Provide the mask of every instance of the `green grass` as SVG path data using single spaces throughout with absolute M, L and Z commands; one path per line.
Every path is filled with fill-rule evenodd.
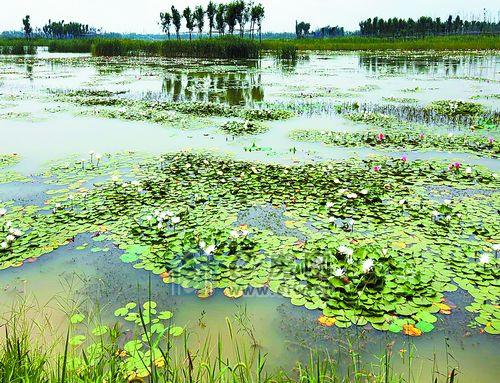
M 15 55 L 36 54 L 36 46 L 31 42 L 29 42 L 23 39 L 10 40 L 12 41 L 4 40 L 0 40 L 0 54 Z
M 259 44 L 253 40 L 228 37 L 220 39 L 199 39 L 191 41 L 185 40 L 168 40 L 156 41 L 113 39 L 96 40 L 92 45 L 92 52 L 93 56 L 138 55 L 172 57 L 189 57 L 222 58 L 226 59 L 243 58 L 253 59 L 259 57 Z
M 297 56 L 297 51 L 313 50 L 320 51 L 332 50 L 337 51 L 359 51 L 396 50 L 415 51 L 424 50 L 447 51 L 474 50 L 500 50 L 500 37 L 488 35 L 457 35 L 407 39 L 401 38 L 371 38 L 358 36 L 323 39 L 305 39 L 265 40 L 261 43 L 255 40 L 245 39 L 229 36 L 222 38 L 204 38 L 191 41 L 185 40 L 156 40 L 158 41 L 129 39 L 35 39 L 30 42 L 31 48 L 21 48 L 26 45 L 26 39 L 0 39 L 0 54 L 17 54 L 32 53 L 34 46 L 48 46 L 50 52 L 68 52 L 91 53 L 96 56 L 132 56 L 137 55 L 171 57 L 192 57 L 234 59 L 240 58 L 253 59 L 258 58 L 262 51 L 271 51 L 276 58 L 284 60 L 294 60 Z
M 374 50 L 436 50 L 440 51 L 447 50 L 500 50 L 500 37 L 483 35 L 475 36 L 465 36 L 446 36 L 406 39 L 376 38 L 358 37 L 360 36 L 322 39 L 279 40 L 264 40 L 262 44 L 263 49 L 275 51 L 283 47 L 292 44 L 299 50 L 344 50 L 348 51 L 357 50 L 369 51 Z
M 0 383 L 84 383 L 103 382 L 124 383 L 128 382 L 173 383 L 189 382 L 226 383 L 265 383 L 310 383 L 401 383 L 418 380 L 422 373 L 415 363 L 412 342 L 408 341 L 409 352 L 404 358 L 409 368 L 404 374 L 393 372 L 392 343 L 384 345 L 382 354 L 369 364 L 362 360 L 359 339 L 347 340 L 345 355 L 341 357 L 339 344 L 339 354 L 334 357 L 326 351 L 311 350 L 308 361 L 296 364 L 294 370 L 266 369 L 267 358 L 254 334 L 254 329 L 245 310 L 241 309 L 232 319 L 226 318 L 226 336 L 223 341 L 222 334 L 218 335 L 215 340 L 208 335 L 198 340 L 196 346 L 189 344 L 189 332 L 175 339 L 168 331 L 156 336 L 148 319 L 153 315 L 151 306 L 139 311 L 140 322 L 134 332 L 129 333 L 118 323 L 103 333 L 97 334 L 79 320 L 72 321 L 75 316 L 68 316 L 69 327 L 62 336 L 57 334 L 50 324 L 50 317 L 44 317 L 41 325 L 33 316 L 33 311 L 41 315 L 41 309 L 34 306 L 27 308 L 25 300 L 13 307 L 10 316 L 0 323 Z M 429 374 L 434 382 L 453 383 L 456 370 L 447 365 L 445 374 L 439 372 L 435 364 Z M 71 346 L 74 333 L 82 334 L 82 327 L 87 329 L 84 333 L 87 343 Z M 129 360 L 138 358 L 142 360 L 139 364 L 143 372 L 139 375 L 130 369 Z M 142 345 L 132 350 L 128 345 L 137 341 Z M 142 331 L 147 335 L 147 340 L 137 334 Z M 49 342 L 41 340 L 40 334 L 45 338 L 54 339 Z M 94 318 L 89 323 L 101 323 Z

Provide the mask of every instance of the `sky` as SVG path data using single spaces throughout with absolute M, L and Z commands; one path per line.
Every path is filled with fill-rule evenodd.
M 264 31 L 283 32 L 294 32 L 295 20 L 310 22 L 313 28 L 329 25 L 342 25 L 348 30 L 357 30 L 359 21 L 376 16 L 386 18 L 390 17 L 415 18 L 420 16 L 445 17 L 449 14 L 458 14 L 464 17 L 477 16 L 483 18 L 483 8 L 487 9 L 489 19 L 498 20 L 500 5 L 498 0 L 341 0 L 260 0 L 267 12 L 263 27 Z M 27 14 L 31 15 L 33 27 L 40 27 L 50 19 L 55 20 L 76 21 L 102 28 L 108 32 L 160 33 L 158 18 L 160 12 L 170 8 L 172 4 L 182 10 L 188 5 L 192 7 L 199 4 L 206 5 L 208 0 L 80 0 L 4 0 L 0 17 L 0 30 L 20 30 L 22 26 L 22 18 Z

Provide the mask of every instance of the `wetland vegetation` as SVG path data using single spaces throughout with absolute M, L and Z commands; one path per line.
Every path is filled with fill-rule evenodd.
M 237 0 L 221 10 L 215 3 L 182 12 L 172 7 L 160 15 L 165 40 L 54 38 L 65 30 L 64 22 L 48 24 L 51 40 L 37 39 L 25 18 L 27 40 L 0 42 L 0 130 L 3 134 L 0 161 L 0 382 L 429 382 L 490 382 L 498 376 L 500 219 L 499 179 L 498 36 L 438 36 L 415 40 L 352 36 L 332 39 L 263 40 L 259 37 L 263 14 L 259 8 L 246 22 L 236 17 L 225 26 L 230 36 L 218 37 L 217 12 L 236 12 Z M 177 38 L 179 17 L 185 21 L 193 41 Z M 205 24 L 211 37 L 201 36 Z

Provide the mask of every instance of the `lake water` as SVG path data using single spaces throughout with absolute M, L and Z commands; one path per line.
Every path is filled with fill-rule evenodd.
M 374 149 L 334 148 L 317 143 L 298 143 L 287 137 L 293 129 L 318 129 L 328 131 L 360 131 L 363 126 L 328 111 L 304 114 L 289 120 L 271 122 L 268 132 L 257 136 L 232 138 L 218 132 L 216 119 L 197 129 L 183 129 L 145 121 L 129 121 L 102 118 L 79 113 L 90 107 L 55 101 L 52 90 L 104 89 L 122 93 L 120 97 L 136 100 L 143 99 L 179 102 L 202 101 L 254 107 L 262 104 L 321 103 L 325 105 L 354 100 L 369 104 L 393 104 L 383 98 L 412 98 L 415 105 L 424 106 L 433 101 L 447 99 L 471 99 L 498 112 L 499 68 L 500 56 L 493 54 L 428 54 L 308 53 L 294 64 L 277 63 L 271 56 L 252 62 L 233 61 L 146 59 L 97 59 L 84 55 L 40 53 L 34 57 L 0 57 L 0 152 L 19 154 L 23 160 L 12 169 L 27 175 L 35 174 L 45 163 L 75 154 L 83 156 L 90 150 L 101 152 L 135 151 L 155 154 L 190 149 L 201 149 L 230 154 L 237 159 L 275 163 L 296 164 L 379 154 L 399 156 L 406 154 L 412 159 L 440 158 L 485 166 L 495 171 L 500 169 L 498 160 L 465 153 L 419 152 L 381 152 Z M 254 291 L 238 300 L 227 299 L 218 291 L 211 299 L 201 300 L 193 292 L 174 285 L 164 285 L 159 278 L 121 263 L 115 250 L 105 253 L 74 250 L 77 245 L 91 240 L 84 236 L 31 264 L 0 271 L 0 312 L 6 312 L 19 295 L 32 296 L 59 321 L 63 322 L 55 297 L 71 297 L 80 302 L 99 302 L 105 319 L 111 321 L 113 310 L 134 297 L 145 297 L 148 278 L 152 277 L 153 297 L 160 306 L 173 309 L 177 323 L 187 323 L 194 335 L 191 339 L 194 345 L 209 334 L 227 333 L 225 320 L 246 306 L 263 352 L 269 354 L 268 368 L 292 367 L 296 361 L 307 358 L 309 348 L 324 348 L 334 352 L 342 347 L 349 331 L 322 327 L 317 324 L 318 313 L 291 305 L 289 300 L 265 290 Z M 431 335 L 412 340 L 417 349 L 417 360 L 422 372 L 419 382 L 428 381 L 434 354 L 441 364 L 446 360 L 445 338 L 449 338 L 450 350 L 460 366 L 462 382 L 494 382 L 500 375 L 498 336 L 468 332 L 458 311 L 452 317 L 440 318 L 440 326 Z M 0 200 L 12 199 L 21 204 L 43 204 L 47 187 L 36 181 L 32 183 L 9 183 L 0 185 Z M 370 332 L 364 341 L 365 358 L 382 352 L 384 343 L 395 340 L 394 351 L 408 347 L 405 336 Z M 396 356 L 396 367 L 404 372 L 407 366 Z M 266 150 L 249 151 L 251 144 Z M 456 295 L 457 302 L 466 298 Z

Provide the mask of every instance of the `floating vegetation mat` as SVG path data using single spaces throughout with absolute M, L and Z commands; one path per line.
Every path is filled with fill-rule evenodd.
M 22 182 L 27 181 L 26 177 L 18 173 L 8 169 L 3 169 L 12 166 L 18 163 L 20 159 L 17 154 L 0 154 L 0 184 L 15 182 Z
M 294 305 L 322 311 L 321 323 L 342 328 L 370 324 L 374 329 L 417 335 L 432 331 L 439 316 L 451 314 L 455 307 L 445 299 L 447 292 L 465 289 L 474 300 L 465 309 L 475 314 L 471 325 L 493 334 L 500 333 L 498 250 L 500 222 L 496 218 L 500 207 L 498 176 L 485 168 L 431 161 L 411 161 L 386 158 L 354 159 L 314 165 L 288 166 L 241 162 L 204 153 L 183 152 L 155 157 L 126 154 L 103 156 L 92 153 L 85 161 L 75 158 L 51 164 L 41 176 L 46 183 L 65 185 L 47 193 L 49 197 L 43 206 L 16 206 L 11 202 L 1 203 L 0 269 L 23 265 L 71 241 L 80 233 L 93 233 L 93 239 L 122 249 L 121 260 L 136 268 L 150 270 L 165 282 L 196 289 L 200 297 L 207 298 L 217 289 L 223 289 L 226 296 L 236 299 L 249 287 L 260 287 L 289 298 Z M 453 190 L 467 190 L 441 200 L 430 194 L 428 187 L 444 188 L 453 195 Z
M 498 158 L 500 151 L 500 146 L 497 141 L 491 137 L 472 136 L 468 134 L 426 134 L 408 130 L 398 131 L 389 131 L 383 134 L 379 131 L 373 130 L 361 132 L 330 132 L 314 130 L 296 130 L 291 133 L 290 137 L 295 140 L 309 142 L 320 142 L 331 145 L 346 147 L 372 147 L 380 149 L 401 150 L 432 150 L 458 152 L 469 152 L 481 156 L 490 156 L 494 158 Z
M 241 118 L 249 120 L 257 120 L 266 121 L 287 119 L 293 116 L 292 112 L 275 108 L 251 108 L 239 106 L 233 106 L 221 103 L 205 102 L 177 102 L 157 101 L 135 100 L 122 97 L 112 92 L 97 90 L 77 90 L 79 91 L 61 92 L 56 92 L 57 96 L 60 101 L 66 101 L 85 106 L 111 106 L 120 108 L 120 111 L 108 110 L 110 117 L 118 117 L 122 116 L 129 119 L 160 120 L 164 119 L 165 113 L 177 112 L 186 115 L 192 115 L 202 117 L 214 117 Z M 127 115 L 127 109 L 132 109 L 130 110 Z

